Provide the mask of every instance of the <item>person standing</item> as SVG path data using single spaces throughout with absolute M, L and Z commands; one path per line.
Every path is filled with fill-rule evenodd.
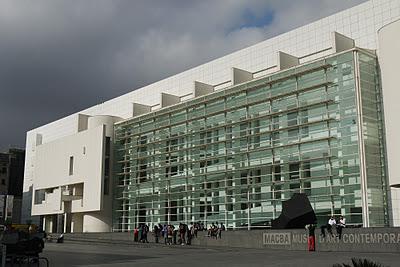
M 173 227 L 172 225 L 168 225 L 168 245 L 171 245 L 172 243 L 173 231 Z
M 164 224 L 162 232 L 163 234 L 165 245 L 167 244 L 168 240 L 168 226 L 165 224 Z
M 342 232 L 343 228 L 345 228 L 346 224 L 346 221 L 344 217 L 342 216 L 340 216 L 339 221 L 336 226 L 337 228 L 337 236 L 340 240 L 342 236 Z
M 186 243 L 187 245 L 191 245 L 192 233 L 192 228 L 189 228 L 187 224 L 185 224 L 186 232 L 187 240 L 186 238 Z
M 222 231 L 225 231 L 225 227 L 223 223 L 221 222 L 218 234 L 218 238 L 221 239 L 222 235 Z
M 143 242 L 143 226 L 141 223 L 139 226 L 138 234 L 139 238 L 139 242 Z
M 134 230 L 134 242 L 138 242 L 139 232 L 137 227 L 135 227 Z
M 186 232 L 185 225 L 186 224 L 180 223 L 179 227 L 180 239 L 180 243 L 181 245 L 185 245 L 186 241 L 185 236 Z
M 194 226 L 193 221 L 190 226 L 189 230 L 191 234 L 191 238 L 194 238 L 195 236 L 195 224 Z
M 154 229 L 153 231 L 155 239 L 155 243 L 159 243 L 159 229 L 157 225 L 157 224 L 154 225 Z
M 308 231 L 308 251 L 315 251 L 315 224 L 309 224 L 305 226 Z
M 334 217 L 332 215 L 328 222 L 328 232 L 333 238 L 334 236 L 332 230 L 335 226 L 336 228 L 336 221 Z
M 176 245 L 177 243 L 177 234 L 178 230 L 174 228 L 176 227 L 172 225 L 171 225 L 173 233 L 173 244 Z
M 143 243 L 149 243 L 148 238 L 148 234 L 150 229 L 148 225 L 146 224 L 144 224 L 144 228 L 143 231 L 144 235 L 144 239 Z
M 194 230 L 194 235 L 197 239 L 197 234 L 200 229 L 200 223 L 195 223 Z
M 217 221 L 214 225 L 213 230 L 213 234 L 216 240 L 217 239 L 218 239 L 219 230 L 219 226 Z

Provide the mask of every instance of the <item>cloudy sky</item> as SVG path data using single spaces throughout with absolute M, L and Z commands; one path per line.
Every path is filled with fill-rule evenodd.
M 0 151 L 12 146 L 24 147 L 26 131 L 169 76 L 227 54 L 328 15 L 363 2 L 363 0 L 160 0 L 66 0 L 62 1 L 54 0 L 0 0 Z

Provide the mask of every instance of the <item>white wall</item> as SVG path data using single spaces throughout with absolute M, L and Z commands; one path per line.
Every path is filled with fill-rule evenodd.
M 81 213 L 75 213 L 73 214 L 72 215 L 71 232 L 76 233 L 83 232 L 83 214 Z
M 44 216 L 44 222 L 43 220 L 44 228 L 45 232 L 47 233 L 51 233 L 52 231 L 53 226 L 53 222 L 51 216 Z
M 399 103 L 400 97 L 399 71 L 400 57 L 400 19 L 379 30 L 379 60 L 381 71 L 385 118 L 387 149 L 389 180 L 389 186 L 400 187 L 400 119 L 399 121 L 400 107 Z M 400 188 L 391 188 L 392 203 L 393 221 L 395 226 L 400 226 Z
M 32 205 L 33 207 L 32 209 L 33 215 L 55 214 L 59 214 L 63 213 L 63 209 L 61 201 L 61 189 L 59 188 L 54 188 L 53 193 L 47 195 L 46 199 L 40 204 Z
M 109 232 L 111 231 L 112 219 L 110 215 L 104 212 L 92 212 L 90 213 L 85 213 L 83 216 L 83 232 Z
M 57 188 L 61 186 L 83 183 L 83 203 L 82 207 L 73 208 L 72 212 L 88 211 L 99 211 L 102 207 L 102 198 L 103 152 L 105 130 L 106 126 L 100 125 L 94 128 L 38 146 L 36 150 L 36 162 L 34 183 L 33 190 L 52 188 Z M 61 202 L 60 195 L 57 200 L 54 199 L 41 205 L 32 204 L 32 215 L 39 215 L 53 213 L 55 212 L 52 206 L 56 204 L 55 201 Z M 74 160 L 73 167 L 73 174 L 69 176 L 69 164 L 71 155 Z

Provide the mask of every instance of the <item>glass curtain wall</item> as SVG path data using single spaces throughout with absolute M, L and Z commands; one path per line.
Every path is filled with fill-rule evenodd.
M 360 79 L 362 120 L 363 124 L 363 141 L 365 154 L 367 198 L 369 223 L 372 226 L 386 226 L 389 224 L 388 219 L 388 186 L 386 178 L 386 170 L 387 172 L 384 132 L 383 103 L 379 75 L 379 70 L 376 58 L 366 53 L 358 52 Z
M 114 209 L 113 220 L 114 231 L 129 231 L 141 223 L 157 224 L 201 221 L 207 225 L 213 222 L 222 222 L 229 228 L 252 228 L 269 226 L 271 220 L 279 216 L 283 202 L 298 192 L 307 194 L 320 224 L 325 223 L 331 214 L 346 216 L 348 224 L 362 224 L 363 207 L 360 170 L 360 144 L 365 141 L 365 150 L 372 153 L 364 161 L 373 168 L 368 168 L 368 201 L 371 225 L 386 225 L 386 187 L 380 94 L 376 64 L 376 59 L 371 55 L 350 51 L 325 58 L 224 90 L 220 91 L 119 123 L 115 127 Z M 363 120 L 365 129 L 363 139 L 359 141 L 361 128 L 356 95 L 355 64 L 360 64 Z

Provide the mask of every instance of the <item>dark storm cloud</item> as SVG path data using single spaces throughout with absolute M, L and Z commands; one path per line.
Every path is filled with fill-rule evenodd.
M 293 7 L 293 1 L 252 0 L 246 1 L 214 1 L 210 0 L 200 1 L 115 1 L 97 0 L 75 1 L 34 1 L 0 0 L 0 150 L 12 145 L 24 146 L 26 131 L 147 84 L 260 41 L 274 35 L 361 2 L 363 0 L 333 1 L 298 0 Z

